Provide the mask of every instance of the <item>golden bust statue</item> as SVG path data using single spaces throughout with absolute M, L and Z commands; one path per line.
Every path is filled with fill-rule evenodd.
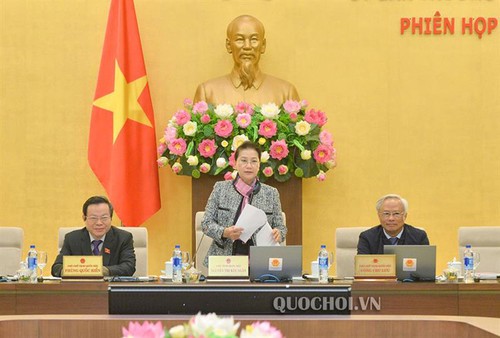
M 298 101 L 299 97 L 296 89 L 291 83 L 264 73 L 260 70 L 259 63 L 261 55 L 265 52 L 266 47 L 265 30 L 263 24 L 257 19 L 248 15 L 243 15 L 234 19 L 227 27 L 226 50 L 233 56 L 234 66 L 230 74 L 207 81 L 199 85 L 195 93 L 194 102 L 203 101 L 214 104 L 226 103 L 235 105 L 242 102 L 258 105 L 273 102 L 279 105 L 290 99 Z

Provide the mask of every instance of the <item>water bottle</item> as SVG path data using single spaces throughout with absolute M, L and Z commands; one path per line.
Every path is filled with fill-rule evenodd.
M 173 252 L 172 261 L 173 274 L 172 281 L 175 283 L 182 283 L 182 253 L 180 249 L 180 245 L 176 244 Z
M 36 283 L 37 281 L 37 252 L 35 248 L 35 245 L 30 245 L 30 249 L 28 252 L 27 260 L 28 262 L 28 268 L 30 271 L 30 282 L 32 283 Z
M 329 254 L 326 249 L 326 245 L 321 245 L 321 248 L 318 255 L 319 280 L 320 283 L 328 283 L 328 275 L 329 261 L 328 263 L 329 258 Z
M 474 254 L 471 248 L 471 244 L 467 244 L 464 253 L 464 282 L 467 283 L 473 283 L 474 281 Z

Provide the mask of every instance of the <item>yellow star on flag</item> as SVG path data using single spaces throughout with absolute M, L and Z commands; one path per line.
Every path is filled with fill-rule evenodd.
M 114 91 L 95 100 L 94 105 L 100 108 L 113 112 L 113 144 L 128 119 L 132 120 L 150 127 L 152 127 L 151 123 L 143 109 L 139 103 L 138 99 L 147 84 L 147 77 L 145 76 L 128 83 L 117 61 L 115 59 L 115 68 Z

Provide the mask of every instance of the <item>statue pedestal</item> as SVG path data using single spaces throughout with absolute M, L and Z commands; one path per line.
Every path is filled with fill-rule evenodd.
M 287 245 L 302 245 L 302 180 L 293 176 L 288 182 L 278 182 L 273 179 L 269 179 L 264 183 L 279 189 L 282 210 L 286 215 L 286 224 L 288 229 L 288 233 L 286 239 Z M 194 228 L 195 224 L 195 216 L 197 211 L 204 211 L 207 201 L 215 183 L 223 179 L 221 176 L 213 176 L 203 175 L 198 179 L 192 179 L 192 222 L 193 226 L 192 239 L 192 252 L 196 252 L 196 240 L 195 236 L 196 232 Z

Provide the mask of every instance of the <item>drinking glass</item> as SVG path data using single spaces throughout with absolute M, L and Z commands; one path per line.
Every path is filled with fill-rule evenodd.
M 43 279 L 43 270 L 47 263 L 47 253 L 44 251 L 39 251 L 37 255 L 37 265 L 41 272 L 40 274 L 42 281 Z
M 182 268 L 184 271 L 190 268 L 191 264 L 191 262 L 190 253 L 187 251 L 183 251 L 182 254 Z

